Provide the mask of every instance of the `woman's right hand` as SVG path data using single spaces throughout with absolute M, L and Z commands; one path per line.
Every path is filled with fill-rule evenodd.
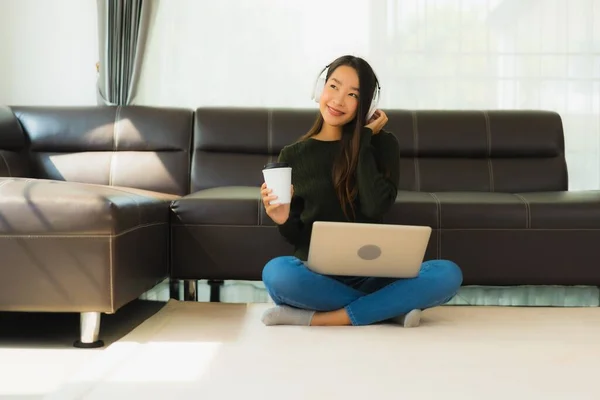
M 277 199 L 277 196 L 272 194 L 272 190 L 268 188 L 264 182 L 261 187 L 261 193 L 263 204 L 265 208 L 267 214 L 276 224 L 281 225 L 285 223 L 289 217 L 290 211 L 290 204 L 268 204 L 272 201 Z M 291 186 L 291 196 L 293 196 L 293 186 Z

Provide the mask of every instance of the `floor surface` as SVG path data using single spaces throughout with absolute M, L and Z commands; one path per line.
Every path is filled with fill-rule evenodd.
M 600 398 L 600 387 L 597 382 L 598 360 L 600 356 L 600 308 L 544 308 L 447 306 L 425 311 L 422 326 L 410 329 L 391 324 L 362 327 L 265 327 L 260 321 L 260 315 L 270 304 L 219 304 L 170 301 L 164 308 L 88 362 L 47 399 L 106 399 L 111 397 L 150 399 L 181 398 L 242 399 L 399 399 L 545 399 L 591 400 Z
M 138 300 L 129 304 L 114 315 L 103 315 L 101 322 L 101 333 L 106 346 L 100 349 L 77 349 L 72 346 L 73 342 L 79 338 L 79 315 L 72 313 L 20 313 L 0 312 L 0 400 L 11 399 L 19 400 L 40 399 L 45 395 L 58 389 L 62 383 L 105 351 L 111 344 L 124 336 L 161 309 L 166 303 Z

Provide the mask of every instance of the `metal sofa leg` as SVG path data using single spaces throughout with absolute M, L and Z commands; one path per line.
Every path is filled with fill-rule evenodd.
M 180 280 L 178 279 L 170 279 L 169 282 L 169 298 L 171 299 L 180 300 Z
M 208 283 L 210 287 L 210 302 L 220 302 L 220 289 L 224 282 L 223 280 L 208 280 Z
M 98 348 L 104 346 L 104 342 L 98 339 L 100 327 L 101 313 L 99 312 L 84 312 L 80 314 L 80 340 L 78 340 L 74 343 L 74 347 L 81 348 Z
M 184 301 L 198 301 L 197 280 L 184 280 Z

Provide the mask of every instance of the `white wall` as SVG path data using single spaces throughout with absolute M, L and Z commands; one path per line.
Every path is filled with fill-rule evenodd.
M 148 44 L 135 103 L 152 105 L 196 107 L 201 105 L 315 107 L 315 103 L 311 100 L 312 88 L 321 69 L 334 58 L 346 53 L 367 57 L 373 52 L 369 42 L 369 0 L 305 0 L 301 1 L 283 0 L 158 0 L 156 18 L 149 33 Z M 333 15 L 338 26 L 330 31 L 324 30 L 323 26 Z
M 96 105 L 96 63 L 98 59 L 96 0 L 0 0 L 0 105 Z

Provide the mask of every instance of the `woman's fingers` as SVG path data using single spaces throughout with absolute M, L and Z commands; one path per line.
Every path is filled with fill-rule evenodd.
M 261 184 L 261 195 L 264 207 L 267 214 L 271 213 L 274 210 L 280 206 L 282 204 L 270 204 L 270 202 L 275 200 L 279 197 L 275 195 L 270 194 L 272 193 L 272 189 L 267 188 L 266 183 Z
M 269 202 L 276 200 L 278 197 L 276 195 L 272 195 L 270 196 L 264 196 L 263 199 L 263 203 L 265 206 L 266 207 L 270 206 Z
M 272 189 L 267 188 L 265 182 L 261 187 L 261 195 L 264 207 L 268 213 L 282 205 L 280 204 L 269 204 L 271 202 L 278 199 L 278 196 L 272 194 Z M 293 184 L 290 189 L 292 197 L 294 193 Z

